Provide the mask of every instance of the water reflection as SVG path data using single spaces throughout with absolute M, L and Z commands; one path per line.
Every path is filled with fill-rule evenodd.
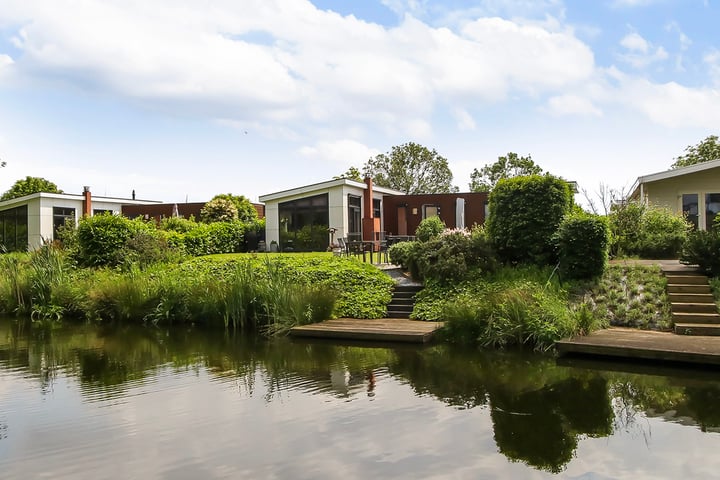
M 28 379 L 44 396 L 54 394 L 57 382 L 77 381 L 83 402 L 124 401 L 130 396 L 165 388 L 177 388 L 180 396 L 187 388 L 167 379 L 174 372 L 189 373 L 196 377 L 207 375 L 212 382 L 233 382 L 241 399 L 260 398 L 266 405 L 286 401 L 288 392 L 326 396 L 341 402 L 370 401 L 394 385 L 408 385 L 418 397 L 431 397 L 458 411 L 480 410 L 488 412 L 497 451 L 509 459 L 549 473 L 562 472 L 577 454 L 581 440 L 606 437 L 623 432 L 638 432 L 640 437 L 647 436 L 645 420 L 654 418 L 707 432 L 720 431 L 720 383 L 711 375 L 696 374 L 631 373 L 582 365 L 558 365 L 553 358 L 520 353 L 464 351 L 443 346 L 376 348 L 308 342 L 295 342 L 285 339 L 266 341 L 257 337 L 237 336 L 223 332 L 181 328 L 98 327 L 91 325 L 70 325 L 39 327 L 0 319 L 0 377 Z M 0 446 L 13 440 L 8 423 L 0 408 Z M 0 407 L 4 395 L 0 388 Z

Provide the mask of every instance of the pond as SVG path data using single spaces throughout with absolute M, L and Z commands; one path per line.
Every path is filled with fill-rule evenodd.
M 31 326 L 0 318 L 0 470 L 2 478 L 147 479 L 286 478 L 290 479 L 421 478 L 545 478 L 604 479 L 717 478 L 720 467 L 720 381 L 717 372 L 686 369 L 665 370 L 632 364 L 579 362 L 559 364 L 554 357 L 510 352 L 466 351 L 442 345 L 422 347 L 341 345 L 284 339 L 271 340 L 188 328 L 99 327 L 92 325 Z

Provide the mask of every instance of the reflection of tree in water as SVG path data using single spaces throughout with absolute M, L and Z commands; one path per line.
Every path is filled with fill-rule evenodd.
M 707 386 L 709 387 L 690 386 L 685 389 L 687 397 L 687 402 L 685 405 L 687 408 L 687 414 L 693 417 L 698 423 L 702 431 L 717 431 L 720 427 L 720 385 Z
M 499 451 L 512 460 L 525 462 L 529 465 L 555 473 L 559 472 L 572 458 L 578 442 L 578 435 L 597 436 L 610 435 L 612 414 L 607 396 L 607 382 L 601 377 L 592 377 L 587 379 L 569 378 L 536 390 L 519 393 L 504 389 L 501 384 L 493 386 L 490 392 L 495 438 Z

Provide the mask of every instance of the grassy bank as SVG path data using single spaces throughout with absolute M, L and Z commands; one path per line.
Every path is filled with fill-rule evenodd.
M 562 281 L 551 268 L 527 267 L 504 267 L 491 274 L 481 275 L 452 284 L 429 281 L 418 297 L 412 317 L 423 320 L 439 320 L 447 322 L 443 333 L 449 342 L 497 347 L 525 345 L 541 350 L 550 349 L 556 340 L 572 335 L 583 334 L 609 325 L 658 330 L 668 329 L 671 325 L 669 303 L 665 289 L 666 281 L 658 266 L 610 265 L 599 279 L 586 282 Z
M 30 316 L 35 319 L 78 318 L 102 322 L 115 321 L 141 323 L 189 323 L 215 325 L 243 329 L 262 328 L 272 332 L 283 331 L 294 325 L 316 322 L 335 316 L 351 316 L 361 318 L 375 318 L 384 316 L 392 284 L 389 277 L 372 266 L 326 254 L 260 254 L 234 254 L 199 257 L 175 264 L 156 264 L 145 269 L 134 267 L 122 270 L 103 268 L 74 268 L 61 250 L 47 247 L 30 254 L 14 254 L 0 256 L 0 313 Z

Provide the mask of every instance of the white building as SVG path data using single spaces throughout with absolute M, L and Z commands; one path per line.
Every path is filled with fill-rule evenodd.
M 259 200 L 265 204 L 266 230 L 266 241 L 269 246 L 276 241 L 282 250 L 290 246 L 303 250 L 320 250 L 326 248 L 330 238 L 329 229 L 334 229 L 334 238 L 347 238 L 353 234 L 362 235 L 368 240 L 374 233 L 383 231 L 382 204 L 384 195 L 403 195 L 400 191 L 374 186 L 368 178 L 365 183 L 347 179 L 333 180 L 260 196 Z
M 85 187 L 85 191 L 81 195 L 73 194 L 36 193 L 0 202 L 0 243 L 7 251 L 26 250 L 33 250 L 38 248 L 46 241 L 51 241 L 55 239 L 57 229 L 64 224 L 67 219 L 74 219 L 76 224 L 80 217 L 109 212 L 120 215 L 123 205 L 145 205 L 161 203 L 156 201 L 92 196 L 89 187 Z

